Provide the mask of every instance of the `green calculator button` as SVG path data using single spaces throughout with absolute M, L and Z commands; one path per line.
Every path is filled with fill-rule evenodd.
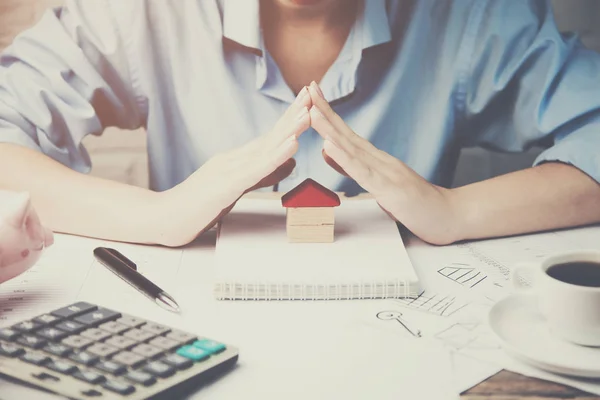
M 223 351 L 227 347 L 223 344 L 212 340 L 204 339 L 202 340 L 198 340 L 193 343 L 193 346 L 204 350 L 210 353 L 210 354 L 214 354 Z
M 195 361 L 200 361 L 205 359 L 209 357 L 210 353 L 207 351 L 198 347 L 191 345 L 187 345 L 178 349 L 176 352 L 179 355 Z

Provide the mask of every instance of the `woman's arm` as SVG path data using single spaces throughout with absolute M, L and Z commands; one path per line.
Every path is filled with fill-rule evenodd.
M 145 116 L 139 105 L 139 94 L 134 92 L 127 52 L 115 26 L 108 2 L 72 2 L 65 7 L 47 12 L 35 26 L 19 34 L 0 57 L 0 189 L 30 192 L 33 203 L 45 225 L 55 231 L 128 241 L 147 243 L 162 243 L 165 235 L 160 226 L 161 209 L 158 205 L 159 195 L 143 189 L 116 183 L 85 175 L 91 168 L 89 157 L 82 144 L 83 138 L 90 134 L 100 134 L 108 125 L 133 130 L 144 124 Z
M 515 172 L 450 190 L 450 199 L 454 213 L 453 221 L 447 221 L 456 225 L 453 241 L 494 236 L 501 236 L 539 231 L 590 224 L 600 222 L 600 184 L 577 168 L 563 163 L 546 163 L 535 167 Z
M 447 189 L 431 184 L 398 159 L 374 147 L 370 142 L 353 132 L 322 97 L 317 85 L 312 83 L 310 91 L 314 106 L 311 110 L 311 124 L 323 138 L 325 159 L 337 170 L 348 175 L 374 196 L 383 209 L 423 240 L 433 244 L 443 245 L 465 239 L 486 238 L 600 222 L 600 184 L 577 168 L 561 163 L 545 163 L 532 168 L 456 189 Z
M 0 188 L 15 191 L 26 191 L 30 193 L 35 208 L 44 224 L 53 231 L 121 241 L 154 244 L 162 244 L 170 242 L 169 233 L 164 221 L 171 221 L 165 213 L 169 208 L 160 193 L 99 178 L 77 172 L 57 162 L 41 153 L 22 146 L 0 143 Z
M 89 158 L 81 142 L 87 134 L 99 134 L 110 125 L 132 130 L 145 124 L 144 96 L 132 80 L 132 72 L 124 42 L 114 25 L 108 1 L 68 1 L 68 7 L 50 12 L 33 28 L 21 34 L 0 58 L 0 189 L 29 192 L 44 225 L 55 231 L 120 241 L 177 246 L 186 244 L 212 225 L 245 191 L 258 185 L 271 186 L 292 172 L 294 155 L 298 145 L 297 138 L 310 124 L 307 107 L 311 105 L 306 89 L 278 122 L 272 131 L 237 149 L 214 157 L 179 185 L 160 193 L 97 178 L 86 174 L 91 167 Z

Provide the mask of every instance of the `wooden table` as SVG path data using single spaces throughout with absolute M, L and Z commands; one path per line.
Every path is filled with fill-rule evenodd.
M 559 384 L 528 377 L 506 371 L 502 371 L 462 394 L 460 399 L 477 400 L 522 400 L 562 399 L 583 400 L 600 400 L 600 396 L 593 395 Z

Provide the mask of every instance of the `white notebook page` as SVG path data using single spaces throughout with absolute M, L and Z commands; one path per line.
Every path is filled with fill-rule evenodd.
M 241 199 L 230 213 L 222 221 L 216 246 L 216 289 L 222 283 L 248 285 L 260 284 L 279 285 L 335 285 L 392 284 L 396 282 L 406 286 L 403 291 L 413 296 L 418 290 L 418 280 L 395 223 L 378 205 L 374 200 L 347 200 L 335 209 L 335 238 L 333 243 L 288 243 L 286 231 L 286 210 L 278 200 Z

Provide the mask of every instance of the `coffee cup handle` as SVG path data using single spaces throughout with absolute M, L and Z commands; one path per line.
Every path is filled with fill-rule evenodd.
M 512 286 L 515 291 L 522 293 L 529 292 L 533 291 L 535 284 L 535 277 L 537 269 L 534 264 L 526 263 L 519 263 L 512 268 L 510 272 L 510 281 Z

